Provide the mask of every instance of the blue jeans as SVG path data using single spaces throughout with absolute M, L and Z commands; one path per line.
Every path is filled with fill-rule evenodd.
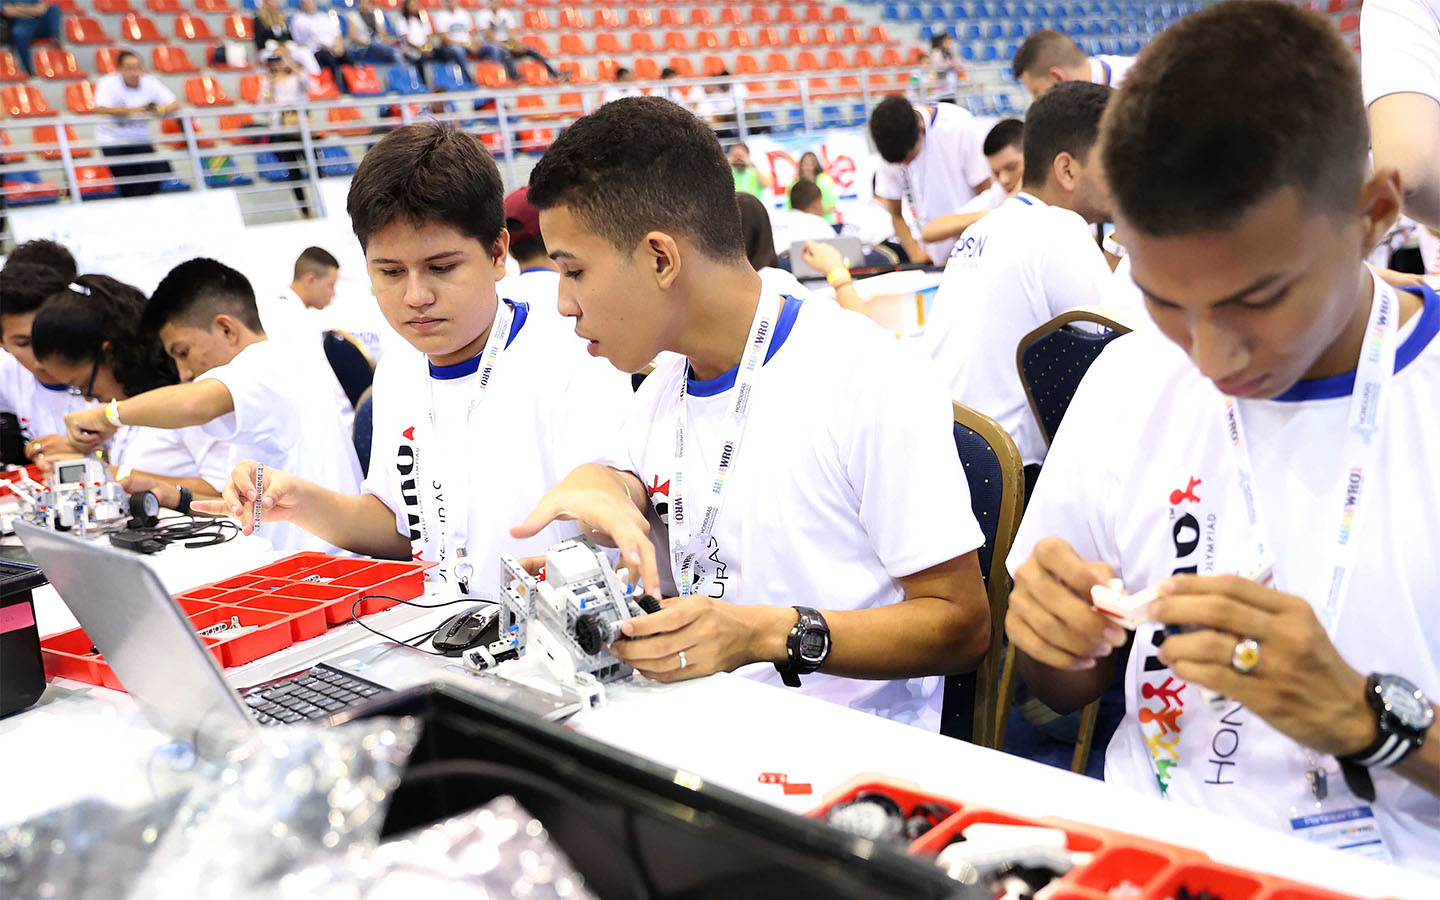
M 357 45 L 351 45 L 351 56 L 363 62 L 397 65 L 404 63 L 404 56 L 399 49 L 376 42 L 373 42 L 362 47 Z
M 31 43 L 37 39 L 58 39 L 61 35 L 61 11 L 58 5 L 49 5 L 43 15 L 36 17 L 10 18 L 12 41 L 15 53 L 27 73 L 33 76 L 34 72 L 30 51 Z

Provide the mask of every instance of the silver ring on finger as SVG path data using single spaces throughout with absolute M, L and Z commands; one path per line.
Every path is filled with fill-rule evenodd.
M 681 650 L 678 654 L 681 669 L 687 668 L 688 663 L 687 657 L 685 651 Z
M 1257 667 L 1261 659 L 1261 649 L 1259 644 L 1255 639 L 1246 637 L 1237 642 L 1232 653 L 1231 666 L 1241 674 L 1249 674 Z

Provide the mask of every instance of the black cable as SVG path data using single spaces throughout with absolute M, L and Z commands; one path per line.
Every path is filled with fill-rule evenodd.
M 465 778 L 500 782 L 514 788 L 528 789 L 557 801 L 567 810 L 582 813 L 573 817 L 620 851 L 617 856 L 626 861 L 633 888 L 632 897 L 642 900 L 652 897 L 651 881 L 632 841 L 619 842 L 613 833 L 601 826 L 599 810 L 589 800 L 552 779 L 516 766 L 479 760 L 447 760 L 426 763 L 406 769 L 400 787 L 412 786 L 416 783 L 451 778 Z M 632 813 L 626 809 L 627 822 Z M 533 810 L 526 810 L 533 816 Z
M 421 635 L 402 641 L 371 627 L 361 620 L 358 614 L 358 608 L 361 602 L 370 599 L 382 599 L 405 605 L 423 609 L 439 609 L 460 603 L 473 602 L 473 598 L 458 599 L 437 604 L 421 604 L 387 595 L 370 594 L 358 597 L 351 606 L 351 620 L 373 634 L 398 645 L 410 647 L 433 656 L 445 656 L 446 654 L 423 649 L 412 644 L 415 640 L 431 637 L 440 630 L 438 626 L 427 634 Z
M 164 548 L 180 542 L 187 548 L 213 546 L 231 541 L 242 533 L 239 524 L 233 520 L 207 517 L 199 518 L 187 515 L 168 519 L 158 525 L 147 527 L 129 527 L 124 532 L 158 541 Z

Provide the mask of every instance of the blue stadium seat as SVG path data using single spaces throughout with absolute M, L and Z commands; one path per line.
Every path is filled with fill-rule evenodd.
M 432 82 L 435 88 L 442 91 L 458 91 L 467 89 L 470 85 L 465 73 L 461 66 L 455 63 L 432 65 Z
M 977 56 L 974 49 L 973 45 L 969 44 L 963 44 L 960 48 L 961 60 L 968 62 L 973 62 L 977 60 Z
M 390 92 L 402 95 L 412 95 L 428 93 L 428 89 L 420 78 L 414 68 L 408 65 L 397 65 L 390 67 L 387 79 L 387 85 Z
M 981 31 L 981 27 L 977 24 L 972 23 L 965 26 L 961 39 L 968 41 L 980 40 L 983 36 Z
M 901 16 L 898 6 L 891 4 L 887 4 L 882 11 L 882 19 L 889 21 L 901 21 Z
M 924 13 L 922 9 L 919 5 L 911 4 L 906 7 L 904 11 L 904 21 L 923 21 L 924 17 Z
M 946 8 L 940 5 L 929 5 L 927 12 L 927 19 L 931 21 L 937 21 L 942 22 L 946 20 L 948 16 Z
M 992 9 L 992 13 L 995 19 L 1008 19 L 1013 18 L 1014 14 L 1004 3 L 998 3 Z
M 963 4 L 957 3 L 950 6 L 950 18 L 954 20 L 964 20 L 969 18 L 968 8 Z
M 344 177 L 354 175 L 357 168 L 344 147 L 321 145 L 315 148 L 318 167 L 321 177 Z
M 1033 9 L 1034 16 L 1041 19 L 1048 19 L 1052 17 L 1052 13 L 1048 7 L 1042 3 L 1037 3 Z
M 986 44 L 980 57 L 980 62 L 987 62 L 999 60 L 999 48 L 993 44 Z
M 975 3 L 971 9 L 972 17 L 977 18 L 991 18 L 992 15 L 988 7 L 983 3 Z
M 998 22 L 993 22 L 987 27 L 985 37 L 990 40 L 1003 38 L 1005 30 L 1004 26 Z

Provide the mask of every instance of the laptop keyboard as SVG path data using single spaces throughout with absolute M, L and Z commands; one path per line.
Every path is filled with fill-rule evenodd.
M 369 681 L 324 667 L 317 666 L 292 678 L 259 687 L 243 695 L 242 699 L 258 722 L 263 725 L 278 725 L 325 718 L 345 708 L 356 705 L 388 690 Z

